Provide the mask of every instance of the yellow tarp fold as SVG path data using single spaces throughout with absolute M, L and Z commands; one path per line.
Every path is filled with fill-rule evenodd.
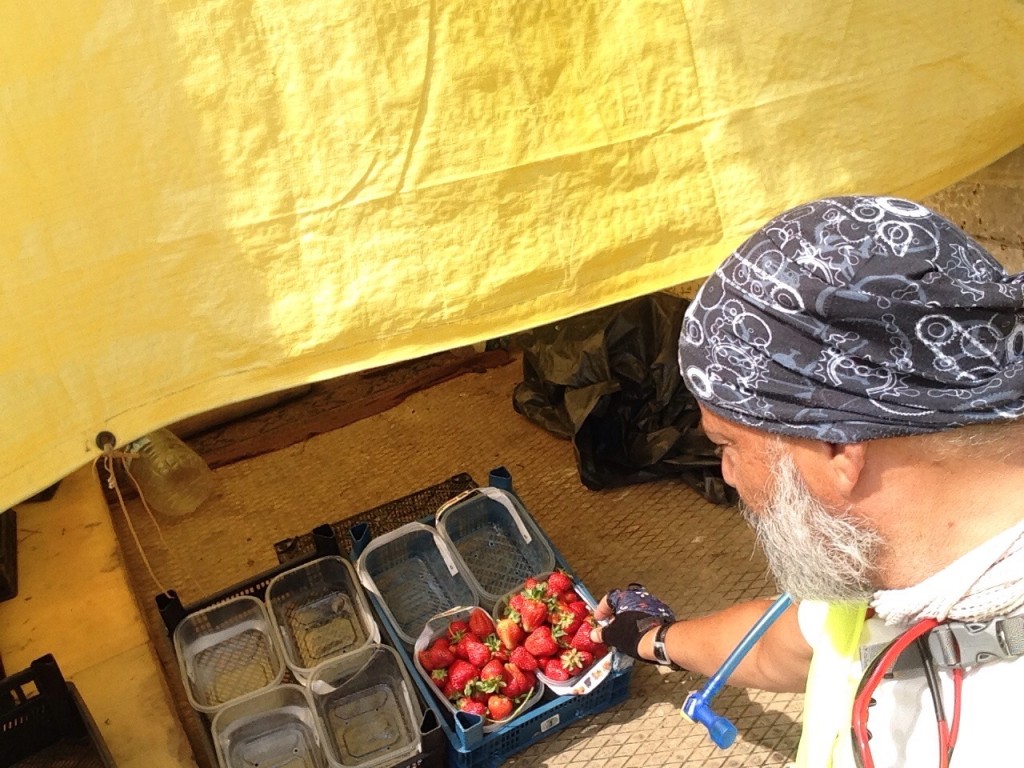
M 895 4 L 887 0 L 808 3 L 466 0 L 246 0 L 84 1 L 76 3 L 7 3 L 0 26 L 0 246 L 7 265 L 2 282 L 0 509 L 19 501 L 96 456 L 95 434 L 109 429 L 122 442 L 194 413 L 286 387 L 487 339 L 702 276 L 768 215 L 812 196 L 854 191 L 924 196 L 981 168 L 1024 142 L 1024 2 Z

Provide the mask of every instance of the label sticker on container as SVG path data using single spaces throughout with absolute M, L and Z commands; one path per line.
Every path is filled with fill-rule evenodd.
M 451 558 L 443 542 L 434 534 L 435 544 L 450 573 L 453 577 L 458 575 L 458 569 L 455 563 Z
M 560 715 L 556 713 L 550 717 L 544 720 L 540 724 L 540 732 L 544 733 L 553 728 L 558 726 L 560 719 Z

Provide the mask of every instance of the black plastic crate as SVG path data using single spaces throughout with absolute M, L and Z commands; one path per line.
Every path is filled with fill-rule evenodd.
M 78 768 L 113 768 L 114 763 L 85 704 L 73 684 L 65 680 L 54 657 L 48 654 L 32 662 L 29 668 L 0 680 L 0 768 L 33 768 L 44 766 L 66 766 Z
M 190 614 L 243 595 L 264 599 L 267 587 L 277 575 L 320 557 L 343 554 L 331 525 L 324 523 L 300 538 L 304 544 L 302 552 L 292 559 L 241 582 L 192 603 L 183 604 L 174 590 L 155 596 L 156 603 L 166 629 L 169 653 L 173 658 L 174 652 L 171 641 L 175 628 Z M 442 768 L 446 765 L 447 739 L 432 709 L 421 701 L 423 716 L 420 725 L 421 751 L 416 757 L 399 763 L 388 768 Z M 198 747 L 207 766 L 217 766 L 216 752 L 211 733 L 212 718 L 190 708 L 189 713 L 199 727 L 193 729 L 204 736 L 202 745 L 193 745 L 194 750 Z M 181 680 L 176 677 L 168 682 L 176 687 L 182 685 Z M 288 671 L 283 682 L 296 682 Z M 382 633 L 382 642 L 388 642 L 386 633 Z
M 445 480 L 402 497 L 329 524 L 332 531 L 344 554 L 350 555 L 353 543 L 350 534 L 352 527 L 358 523 L 367 523 L 377 535 L 395 529 L 406 523 L 413 522 L 434 511 L 444 503 L 464 492 L 478 486 L 469 473 L 459 473 Z M 277 541 L 274 546 L 279 562 L 284 563 L 308 556 L 316 545 L 312 534 L 305 534 Z M 492 485 L 497 485 L 499 481 L 492 471 Z
M 17 593 L 17 537 L 16 512 L 13 508 L 0 513 L 0 602 L 13 598 Z

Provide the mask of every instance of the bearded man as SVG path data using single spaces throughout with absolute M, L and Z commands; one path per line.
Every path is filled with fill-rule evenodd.
M 721 451 L 723 478 L 736 489 L 780 587 L 798 601 L 774 623 L 729 679 L 733 685 L 806 694 L 797 766 L 973 766 L 1006 763 L 1019 717 L 1017 695 L 1024 687 L 1024 466 L 1024 388 L 1024 276 L 1011 276 L 987 251 L 946 219 L 907 199 L 857 196 L 823 199 L 795 208 L 768 222 L 721 264 L 689 306 L 679 344 L 680 371 L 701 407 L 703 429 Z M 676 622 L 670 610 L 635 584 L 604 596 L 596 615 L 610 622 L 593 634 L 633 657 L 711 675 L 772 602 L 754 601 L 701 617 Z

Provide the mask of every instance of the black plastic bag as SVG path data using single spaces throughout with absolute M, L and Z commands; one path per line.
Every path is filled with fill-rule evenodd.
M 677 343 L 687 300 L 665 293 L 658 293 L 590 312 L 529 331 L 516 337 L 523 350 L 523 381 L 516 386 L 512 399 L 515 410 L 548 431 L 573 441 L 581 483 L 594 491 L 672 476 L 685 481 L 715 503 L 730 503 L 734 498 L 723 483 L 716 449 L 700 429 L 697 402 L 685 387 L 677 366 Z

